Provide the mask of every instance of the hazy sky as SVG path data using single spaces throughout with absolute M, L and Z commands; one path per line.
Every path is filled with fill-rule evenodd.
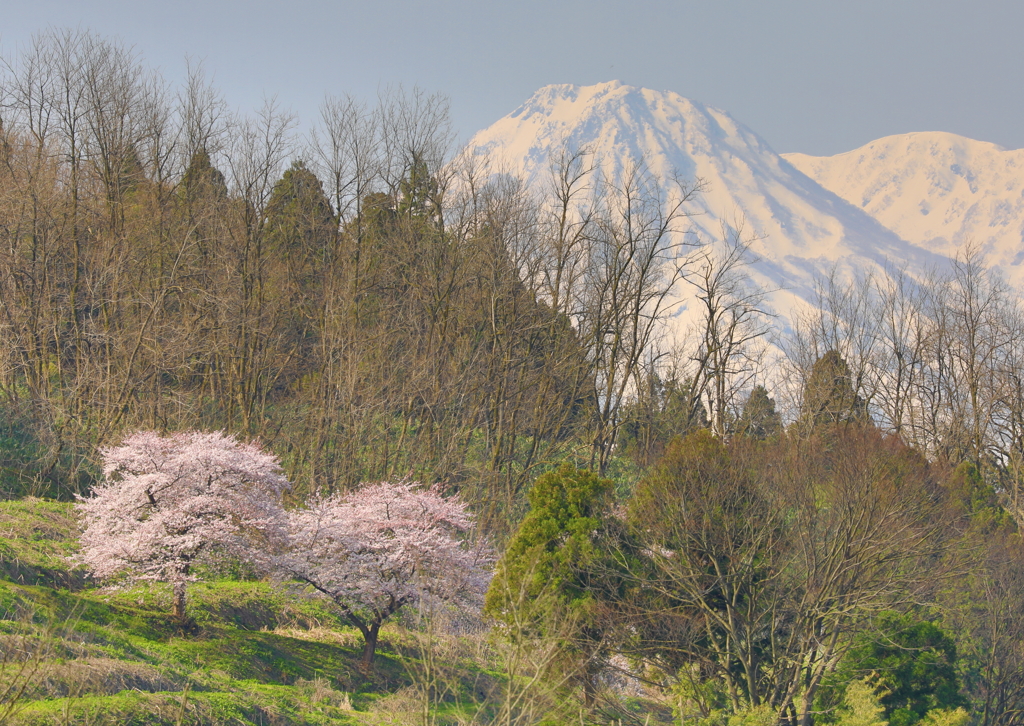
M 382 87 L 399 83 L 449 95 L 453 120 L 462 140 L 511 111 L 541 86 L 552 83 L 588 84 L 610 80 L 676 93 L 724 109 L 765 138 L 776 151 L 834 155 L 882 136 L 913 131 L 948 131 L 1014 148 L 1024 147 L 1024 4 L 1018 0 L 691 0 L 614 2 L 604 0 L 426 1 L 406 0 L 169 0 L 7 0 L 0 22 L 0 49 L 7 58 L 18 53 L 36 32 L 50 26 L 87 28 L 135 47 L 144 60 L 176 82 L 184 76 L 186 54 L 202 61 L 231 105 L 244 110 L 261 105 L 264 95 L 273 96 L 308 122 L 326 93 L 348 93 L 372 101 Z

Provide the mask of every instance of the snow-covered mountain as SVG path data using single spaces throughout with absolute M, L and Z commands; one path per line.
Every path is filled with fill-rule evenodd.
M 912 274 L 943 264 L 944 259 L 921 247 L 910 244 L 858 207 L 822 187 L 774 152 L 762 138 L 724 112 L 669 92 L 660 92 L 611 82 L 592 86 L 554 85 L 542 88 L 516 110 L 473 137 L 468 146 L 538 185 L 547 183 L 550 157 L 567 144 L 571 149 L 590 148 L 606 178 L 615 179 L 628 164 L 641 158 L 659 178 L 670 179 L 673 172 L 689 179 L 703 178 L 709 188 L 690 206 L 692 231 L 708 241 L 722 236 L 722 222 L 732 226 L 739 217 L 745 219 L 745 232 L 762 236 L 751 249 L 761 259 L 755 264 L 752 277 L 767 289 L 782 288 L 771 297 L 775 309 L 785 317 L 801 302 L 813 299 L 814 278 L 836 268 L 847 273 L 890 264 L 907 267 Z
M 906 240 L 925 249 L 951 256 L 968 240 L 980 247 L 986 264 L 1000 268 L 1011 281 L 1024 282 L 1024 150 L 1008 150 L 991 143 L 977 141 L 949 133 L 931 132 L 888 136 L 855 150 L 827 158 L 796 154 L 782 155 L 795 167 L 847 201 L 859 207 Z

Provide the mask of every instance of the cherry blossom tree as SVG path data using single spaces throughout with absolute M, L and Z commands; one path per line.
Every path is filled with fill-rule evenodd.
M 431 599 L 466 606 L 479 601 L 488 584 L 493 558 L 487 545 L 472 546 L 468 537 L 474 527 L 474 519 L 459 497 L 443 497 L 437 487 L 425 488 L 412 481 L 369 483 L 352 492 L 316 497 L 309 501 L 306 508 L 289 512 L 289 545 L 286 554 L 274 558 L 281 573 L 307 584 L 334 602 L 364 637 L 362 667 L 366 672 L 372 668 L 380 626 L 405 605 Z
M 187 583 L 194 578 L 193 565 L 229 556 L 257 559 L 276 541 L 283 542 L 286 524 L 280 496 L 289 486 L 276 457 L 264 451 L 257 442 L 244 443 L 223 432 L 184 432 L 163 437 L 152 431 L 141 431 L 128 435 L 120 446 L 101 449 L 105 481 L 77 503 L 84 527 L 78 559 L 100 580 L 124 576 L 131 580 L 152 580 L 172 583 L 174 617 L 184 620 Z

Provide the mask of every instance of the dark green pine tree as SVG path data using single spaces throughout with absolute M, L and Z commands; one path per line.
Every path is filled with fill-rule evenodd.
M 685 436 L 697 430 L 708 428 L 710 424 L 707 412 L 699 396 L 694 390 L 692 379 L 679 380 L 673 377 L 665 382 L 662 394 L 663 402 L 661 420 L 661 427 L 667 442 L 673 438 Z
M 210 156 L 205 149 L 200 149 L 192 155 L 188 166 L 177 188 L 177 198 L 183 221 L 187 223 L 190 233 L 194 238 L 203 257 L 214 255 L 222 246 L 224 221 L 232 216 L 227 212 L 230 206 L 229 193 L 224 174 L 213 165 Z M 207 274 L 213 270 L 212 266 L 206 269 Z
M 621 601 L 624 578 L 616 576 L 613 518 L 609 515 L 613 500 L 613 483 L 589 471 L 566 464 L 538 478 L 529 493 L 530 510 L 512 538 L 497 567 L 485 601 L 485 613 L 504 623 L 512 639 L 543 638 L 560 644 L 565 660 L 554 665 L 575 676 L 582 685 L 587 706 L 593 703 L 596 676 L 609 646 L 609 635 L 616 626 L 615 604 Z
M 874 676 L 883 693 L 880 699 L 890 726 L 915 726 L 929 710 L 965 707 L 969 704 L 961 693 L 961 685 L 957 667 L 957 649 L 952 637 L 935 623 L 918 619 L 913 615 L 888 611 L 880 615 L 876 633 L 859 635 L 837 670 L 823 685 L 819 699 L 823 711 L 829 713 L 839 703 L 848 683 L 859 678 Z
M 301 160 L 296 160 L 275 185 L 267 206 L 264 231 L 266 242 L 271 250 L 285 259 L 292 273 L 293 282 L 304 282 L 324 267 L 328 259 L 337 234 L 337 220 L 319 179 Z
M 838 424 L 863 423 L 870 423 L 865 401 L 854 391 L 851 379 L 851 373 L 847 363 L 837 351 L 829 350 L 816 361 L 813 366 L 804 389 L 800 420 L 801 428 L 806 431 Z
M 397 214 L 423 220 L 438 221 L 440 214 L 439 186 L 436 179 L 431 173 L 427 163 L 420 156 L 414 155 L 408 174 L 402 181 L 399 189 L 400 195 L 397 206 Z
M 678 437 L 683 437 L 696 430 L 709 427 L 709 422 L 706 410 L 692 388 L 691 379 L 680 380 L 674 377 L 663 381 L 657 374 L 652 372 L 635 398 L 623 407 L 623 423 L 618 436 L 617 449 L 623 454 L 632 458 L 639 466 L 646 468 L 662 455 L 670 441 Z
M 276 183 L 267 206 L 263 237 L 266 253 L 274 261 L 273 266 L 280 270 L 275 281 L 280 291 L 288 296 L 290 308 L 303 310 L 314 316 L 313 307 L 318 304 L 324 272 L 332 261 L 338 230 L 338 225 L 330 203 L 318 178 L 301 160 L 296 160 Z
M 737 433 L 761 440 L 765 440 L 779 433 L 782 428 L 781 419 L 776 410 L 774 399 L 770 398 L 765 387 L 758 384 L 751 392 L 744 406 L 737 424 Z
M 213 164 L 208 152 L 204 149 L 200 149 L 193 154 L 179 187 L 179 193 L 183 201 L 190 205 L 194 204 L 204 197 L 210 197 L 221 200 L 227 198 L 228 191 L 224 175 Z

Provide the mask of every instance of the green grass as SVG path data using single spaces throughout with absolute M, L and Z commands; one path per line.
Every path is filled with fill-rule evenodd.
M 67 558 L 77 551 L 77 521 L 71 503 L 47 501 L 35 498 L 0 501 L 0 578 L 23 584 L 40 584 L 55 587 L 78 588 L 84 585 L 85 577 L 81 570 L 76 570 Z
M 358 723 L 350 704 L 359 702 L 359 692 L 384 693 L 408 685 L 407 671 L 385 637 L 374 675 L 364 676 L 356 666 L 360 653 L 358 637 L 317 600 L 291 596 L 284 589 L 263 581 L 218 581 L 192 586 L 189 607 L 195 626 L 184 635 L 168 614 L 170 593 L 161 584 L 114 591 L 91 589 L 75 591 L 0 581 L 0 640 L 21 638 L 13 650 L 26 651 L 34 662 L 21 708 L 8 723 L 175 723 L 186 697 L 189 724 Z M 19 661 L 0 667 L 0 684 L 26 680 Z
M 33 702 L 16 715 L 16 723 L 26 726 L 49 726 L 62 723 L 87 723 L 122 724 L 126 726 L 176 726 L 184 723 L 206 726 L 262 724 L 304 724 L 315 725 L 364 723 L 354 711 L 344 705 L 344 699 L 313 701 L 311 689 L 254 684 L 231 693 L 182 691 L 175 693 L 147 693 L 135 691 L 123 691 L 111 696 L 85 696 L 74 700 L 68 699 Z
M 188 590 L 189 627 L 185 631 L 170 617 L 171 593 L 167 584 L 151 583 L 117 589 L 96 587 L 68 558 L 76 553 L 78 528 L 72 504 L 32 499 L 0 502 L 0 676 L 0 724 L 351 724 L 380 722 L 379 708 L 390 708 L 395 695 L 411 690 L 410 663 L 416 659 L 414 638 L 398 624 L 384 627 L 373 674 L 365 675 L 358 669 L 362 638 L 324 601 L 289 585 L 262 580 L 225 578 L 195 583 Z M 14 698 L 1 695 L 5 687 L 13 687 Z M 5 718 L 5 701 L 17 705 Z M 455 715 L 438 723 L 456 722 Z
M 373 674 L 360 672 L 361 636 L 344 622 L 327 602 L 293 585 L 223 574 L 189 586 L 186 629 L 171 617 L 171 591 L 167 584 L 152 583 L 120 588 L 100 588 L 73 565 L 78 530 L 72 505 L 35 499 L 0 502 L 0 726 L 41 726 L 45 724 L 247 725 L 418 724 L 426 692 L 434 726 L 485 725 L 496 715 L 507 680 L 485 637 L 419 633 L 413 610 L 383 628 Z

